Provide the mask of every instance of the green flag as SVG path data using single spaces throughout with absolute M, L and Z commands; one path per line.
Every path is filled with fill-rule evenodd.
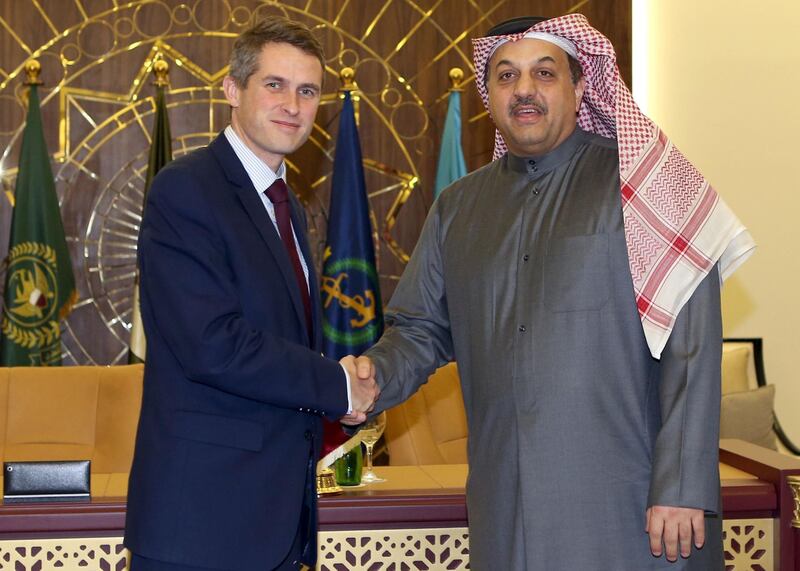
M 144 192 L 145 200 L 153 179 L 160 169 L 172 160 L 171 135 L 168 115 L 165 102 L 164 85 L 157 85 L 156 89 L 155 110 L 155 117 Z M 138 270 L 134 288 L 133 307 L 133 313 L 131 323 L 131 330 L 130 347 L 128 363 L 137 363 L 144 362 L 146 354 L 146 343 L 140 309 Z
M 61 364 L 61 341 L 59 320 L 66 317 L 77 298 L 74 279 L 51 168 L 50 160 L 45 143 L 37 86 L 31 84 L 29 92 L 29 104 L 21 150 L 12 218 L 4 293 L 4 301 L 0 339 L 0 366 L 44 366 Z

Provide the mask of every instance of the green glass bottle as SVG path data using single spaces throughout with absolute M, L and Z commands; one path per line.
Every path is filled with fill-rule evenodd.
M 359 485 L 361 482 L 363 459 L 363 455 L 360 443 L 350 451 L 336 461 L 334 465 L 336 482 L 341 486 L 352 486 Z

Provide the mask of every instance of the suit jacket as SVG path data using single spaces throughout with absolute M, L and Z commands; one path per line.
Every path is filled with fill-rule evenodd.
M 338 418 L 348 411 L 345 376 L 339 364 L 321 356 L 320 302 L 316 277 L 309 271 L 315 338 L 308 338 L 301 299 L 289 257 L 247 174 L 222 133 L 208 146 L 172 162 L 158 174 L 148 195 L 138 244 L 142 314 L 148 345 L 143 399 L 129 488 L 125 546 L 142 556 L 187 565 L 248 571 L 276 567 L 291 548 L 304 506 L 312 516 L 302 531 L 310 560 L 315 557 L 316 501 L 313 470 L 322 439 L 322 417 Z M 302 208 L 291 196 L 292 219 L 305 260 L 311 261 Z

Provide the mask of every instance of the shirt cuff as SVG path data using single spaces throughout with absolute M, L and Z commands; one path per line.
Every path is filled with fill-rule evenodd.
M 352 398 L 351 387 L 351 383 L 349 374 L 344 366 L 340 362 L 340 366 L 341 366 L 346 378 L 347 396 L 347 414 L 349 415 L 353 413 Z

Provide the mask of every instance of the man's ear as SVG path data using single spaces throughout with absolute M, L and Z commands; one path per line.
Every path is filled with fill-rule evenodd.
M 577 115 L 580 108 L 585 90 L 586 86 L 585 78 L 586 77 L 582 76 L 574 86 L 576 105 L 575 111 Z
M 223 80 L 223 90 L 226 98 L 229 104 L 232 108 L 237 108 L 239 105 L 239 87 L 235 79 L 231 76 L 226 76 Z

